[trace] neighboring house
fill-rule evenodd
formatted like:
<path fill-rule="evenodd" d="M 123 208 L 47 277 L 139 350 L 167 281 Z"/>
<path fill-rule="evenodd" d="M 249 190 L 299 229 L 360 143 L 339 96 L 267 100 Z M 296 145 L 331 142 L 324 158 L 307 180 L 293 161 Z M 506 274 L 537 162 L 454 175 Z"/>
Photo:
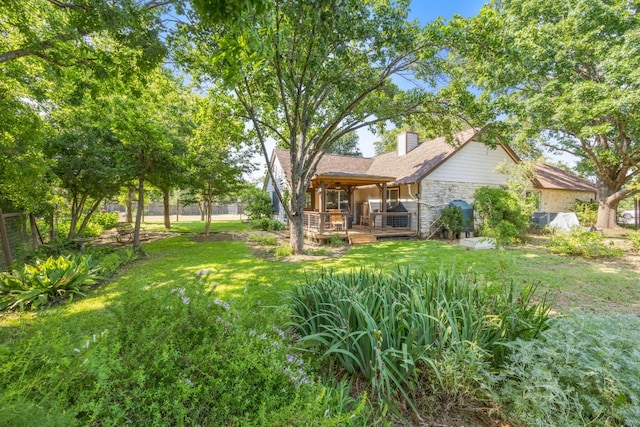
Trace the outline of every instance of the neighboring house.
<path fill-rule="evenodd" d="M 434 230 L 441 210 L 455 200 L 462 200 L 472 205 L 475 190 L 484 186 L 501 186 L 507 184 L 508 176 L 495 171 L 502 164 L 515 165 L 521 162 L 518 157 L 507 145 L 497 145 L 495 149 L 475 140 L 476 131 L 472 129 L 455 134 L 453 142 L 447 142 L 444 137 L 418 143 L 418 135 L 412 131 L 399 134 L 397 151 L 370 158 L 326 155 L 321 159 L 307 195 L 305 206 L 305 224 L 323 231 L 328 219 L 321 215 L 322 223 L 318 223 L 317 214 L 340 209 L 350 224 L 360 224 L 378 229 L 382 228 L 407 229 L 427 238 Z M 532 180 L 531 191 L 539 193 L 541 210 L 557 212 L 570 210 L 577 199 L 587 201 L 595 198 L 595 190 L 590 183 L 554 167 L 540 164 L 536 168 L 536 179 Z M 275 149 L 271 161 L 277 185 L 285 192 L 288 187 L 290 168 L 289 151 Z M 273 195 L 274 213 L 280 220 L 285 221 L 285 216 L 275 195 L 273 182 L 268 178 L 264 188 Z M 405 208 L 408 214 L 390 213 Z"/>

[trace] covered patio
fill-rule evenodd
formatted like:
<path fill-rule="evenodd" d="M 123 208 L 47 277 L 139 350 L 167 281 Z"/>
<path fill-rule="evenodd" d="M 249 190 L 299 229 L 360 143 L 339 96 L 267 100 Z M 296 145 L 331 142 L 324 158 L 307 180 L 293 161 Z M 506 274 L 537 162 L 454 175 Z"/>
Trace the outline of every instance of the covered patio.
<path fill-rule="evenodd" d="M 366 235 L 376 237 L 402 237 L 415 236 L 416 232 L 412 227 L 411 212 L 387 212 L 387 185 L 395 181 L 395 177 L 360 174 L 338 173 L 327 172 L 314 175 L 308 193 L 310 197 L 310 203 L 304 213 L 304 221 L 305 233 L 307 237 L 316 240 L 325 240 L 333 236 L 339 236 L 345 239 L 354 240 L 367 240 Z M 373 185 L 380 191 L 380 211 L 369 212 L 367 208 L 356 213 L 354 195 L 358 188 L 365 187 L 371 188 Z M 339 200 L 331 204 L 333 208 L 327 208 L 327 196 L 332 190 L 346 193 L 346 201 Z"/>

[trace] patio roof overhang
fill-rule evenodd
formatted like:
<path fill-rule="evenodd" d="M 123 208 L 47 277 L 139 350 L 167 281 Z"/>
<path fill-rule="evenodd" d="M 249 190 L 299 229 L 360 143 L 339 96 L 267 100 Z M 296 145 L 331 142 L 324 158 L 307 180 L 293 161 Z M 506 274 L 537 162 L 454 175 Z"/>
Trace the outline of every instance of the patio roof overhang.
<path fill-rule="evenodd" d="M 320 188 L 323 182 L 326 189 L 337 189 L 387 183 L 396 181 L 395 177 L 382 176 L 362 174 L 352 174 L 337 172 L 333 173 L 332 172 L 313 175 L 311 183 L 311 188 Z"/>

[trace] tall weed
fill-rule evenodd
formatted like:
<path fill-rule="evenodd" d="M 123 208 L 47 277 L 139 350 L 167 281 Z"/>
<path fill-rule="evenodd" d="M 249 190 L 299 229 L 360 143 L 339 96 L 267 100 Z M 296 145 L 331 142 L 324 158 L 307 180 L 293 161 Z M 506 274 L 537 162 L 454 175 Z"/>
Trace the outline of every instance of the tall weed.
<path fill-rule="evenodd" d="M 548 250 L 553 253 L 586 257 L 591 258 L 618 257 L 623 255 L 623 250 L 614 248 L 612 243 L 608 245 L 604 240 L 602 233 L 575 229 L 570 233 L 558 233 L 552 236 L 547 245 Z"/>

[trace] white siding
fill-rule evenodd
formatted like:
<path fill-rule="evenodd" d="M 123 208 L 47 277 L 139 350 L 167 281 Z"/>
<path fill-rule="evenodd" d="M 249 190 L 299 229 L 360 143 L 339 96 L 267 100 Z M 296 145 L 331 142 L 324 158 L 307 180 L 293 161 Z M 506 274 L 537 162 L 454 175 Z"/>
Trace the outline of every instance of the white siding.
<path fill-rule="evenodd" d="M 427 177 L 428 180 L 479 183 L 483 185 L 499 185 L 506 184 L 507 180 L 506 175 L 495 172 L 496 167 L 502 163 L 515 164 L 515 163 L 500 146 L 494 149 L 476 141 L 471 141 L 462 148 Z"/>
<path fill-rule="evenodd" d="M 276 186 L 280 189 L 281 193 L 285 191 L 285 186 L 288 190 L 288 184 L 286 181 L 285 174 L 283 170 L 279 161 L 274 157 L 274 164 L 273 173 L 276 179 Z M 271 198 L 274 191 L 274 184 L 270 178 L 270 175 L 267 175 L 267 181 L 265 186 L 265 190 Z M 274 214 L 274 218 L 286 224 L 286 214 L 282 206 L 279 206 L 278 214 Z"/>

